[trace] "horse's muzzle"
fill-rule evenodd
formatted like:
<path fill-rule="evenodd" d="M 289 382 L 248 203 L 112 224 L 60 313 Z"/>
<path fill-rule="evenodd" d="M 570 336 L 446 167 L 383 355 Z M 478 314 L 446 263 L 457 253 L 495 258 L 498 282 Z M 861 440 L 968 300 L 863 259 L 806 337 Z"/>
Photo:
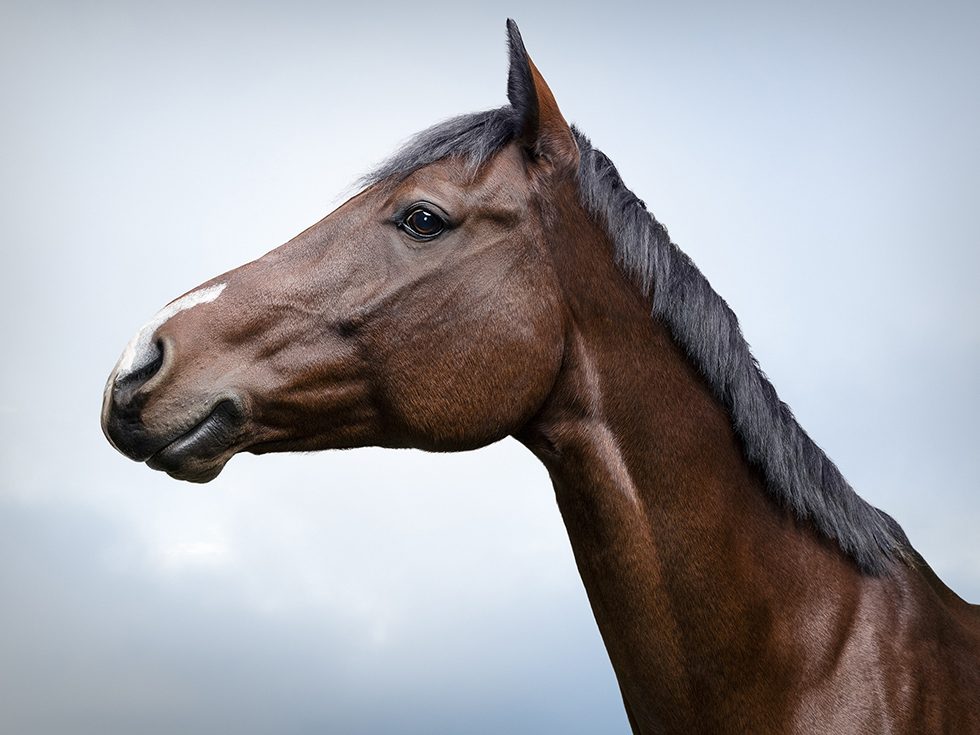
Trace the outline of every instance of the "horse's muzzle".
<path fill-rule="evenodd" d="M 169 352 L 164 341 L 153 344 L 155 354 L 151 360 L 143 360 L 137 370 L 121 373 L 119 366 L 112 372 L 105 390 L 101 418 L 103 432 L 112 445 L 127 457 L 168 473 L 175 478 L 198 482 L 206 482 L 214 478 L 237 449 L 237 444 L 242 437 L 246 414 L 242 400 L 238 395 L 225 391 L 204 402 L 209 408 L 178 417 L 162 426 L 148 426 L 143 417 L 144 409 L 152 394 L 162 383 L 170 367 Z"/>

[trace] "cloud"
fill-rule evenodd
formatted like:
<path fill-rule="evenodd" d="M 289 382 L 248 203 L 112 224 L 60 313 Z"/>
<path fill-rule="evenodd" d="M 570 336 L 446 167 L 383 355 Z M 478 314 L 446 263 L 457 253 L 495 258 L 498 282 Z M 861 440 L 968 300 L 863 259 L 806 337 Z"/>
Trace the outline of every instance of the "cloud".
<path fill-rule="evenodd" d="M 140 553 L 145 540 L 133 536 L 131 528 L 81 508 L 39 509 L 7 502 L 0 505 L 0 549 L 7 592 L 0 635 L 2 692 L 0 699 L 0 728 L 25 733 L 89 732 L 200 733 L 229 730 L 245 733 L 326 731 L 351 732 L 498 732 L 518 724 L 585 733 L 620 719 L 615 686 L 579 589 L 527 601 L 531 608 L 511 605 L 473 611 L 492 624 L 488 629 L 473 629 L 472 601 L 447 604 L 455 589 L 420 589 L 417 596 L 378 595 L 401 612 L 353 603 L 345 594 L 289 606 L 269 574 L 290 574 L 289 564 L 273 565 L 243 586 L 241 572 L 210 563 L 216 548 L 208 544 L 182 544 L 180 566 Z M 566 708 L 554 693 L 562 689 L 577 696 L 576 705 Z M 278 605 L 264 605 L 254 592 L 266 587 Z M 568 643 L 584 636 L 593 643 L 569 654 Z M 551 695 L 540 699 L 533 691 L 547 679 Z M 523 643 L 531 635 L 537 642 L 532 650 Z M 568 603 L 581 614 L 568 616 Z"/>

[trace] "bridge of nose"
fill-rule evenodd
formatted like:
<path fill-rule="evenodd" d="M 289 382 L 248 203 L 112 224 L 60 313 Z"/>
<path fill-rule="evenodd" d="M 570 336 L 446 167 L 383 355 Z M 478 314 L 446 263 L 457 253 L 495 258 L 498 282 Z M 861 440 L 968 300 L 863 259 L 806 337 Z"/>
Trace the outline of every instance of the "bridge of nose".
<path fill-rule="evenodd" d="M 162 357 L 156 338 L 157 331 L 173 317 L 181 312 L 199 305 L 215 301 L 226 287 L 226 283 L 222 282 L 193 291 L 175 300 L 165 307 L 136 333 L 125 349 L 114 370 L 111 382 L 116 386 L 134 382 L 134 377 L 138 377 Z"/>

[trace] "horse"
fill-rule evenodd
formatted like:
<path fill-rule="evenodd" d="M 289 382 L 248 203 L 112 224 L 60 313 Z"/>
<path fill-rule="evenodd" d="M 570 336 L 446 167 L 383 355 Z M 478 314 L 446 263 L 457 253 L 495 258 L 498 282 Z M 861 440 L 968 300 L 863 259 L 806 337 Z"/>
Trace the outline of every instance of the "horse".
<path fill-rule="evenodd" d="M 612 162 L 563 117 L 552 92 L 528 54 L 515 22 L 508 20 L 508 105 L 451 119 L 422 132 L 361 182 L 361 191 L 319 222 L 265 256 L 216 277 L 170 303 L 134 336 L 108 378 L 100 419 L 106 437 L 122 454 L 181 480 L 208 482 L 234 454 L 378 446 L 461 452 L 514 436 L 545 465 L 634 733 L 980 733 L 980 607 L 966 603 L 939 580 L 891 517 L 863 500 L 797 422 L 756 363 L 729 307 L 621 178 Z"/>

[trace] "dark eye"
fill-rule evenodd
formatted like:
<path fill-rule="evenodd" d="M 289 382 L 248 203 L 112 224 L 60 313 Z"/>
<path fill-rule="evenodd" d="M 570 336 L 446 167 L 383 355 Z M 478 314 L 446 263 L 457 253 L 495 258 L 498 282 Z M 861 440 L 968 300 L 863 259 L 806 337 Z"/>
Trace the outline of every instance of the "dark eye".
<path fill-rule="evenodd" d="M 415 207 L 406 215 L 401 224 L 401 228 L 414 238 L 421 240 L 429 240 L 435 238 L 445 230 L 446 224 L 442 217 L 423 207 Z"/>

